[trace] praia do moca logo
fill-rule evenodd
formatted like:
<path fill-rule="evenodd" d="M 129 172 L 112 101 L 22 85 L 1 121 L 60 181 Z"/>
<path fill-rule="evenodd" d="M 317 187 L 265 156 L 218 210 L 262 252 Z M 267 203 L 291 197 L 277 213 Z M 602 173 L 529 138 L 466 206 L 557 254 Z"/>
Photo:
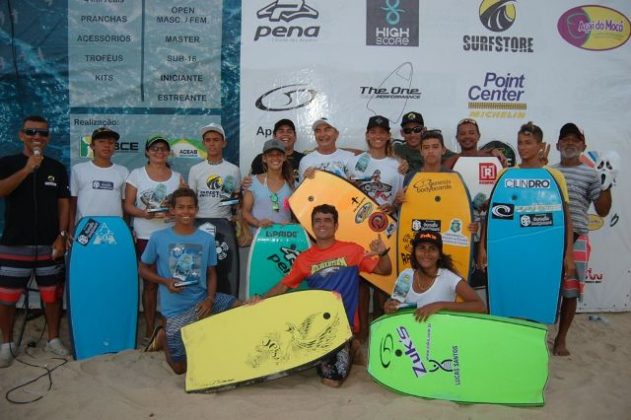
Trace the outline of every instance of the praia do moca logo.
<path fill-rule="evenodd" d="M 512 28 L 516 20 L 517 16 L 516 0 L 484 0 L 480 3 L 479 10 L 479 17 L 482 24 L 490 33 L 488 34 L 467 34 L 463 36 L 463 50 L 469 52 L 521 53 L 534 53 L 534 41 L 532 37 L 522 36 L 501 35 L 500 33 L 507 31 Z"/>

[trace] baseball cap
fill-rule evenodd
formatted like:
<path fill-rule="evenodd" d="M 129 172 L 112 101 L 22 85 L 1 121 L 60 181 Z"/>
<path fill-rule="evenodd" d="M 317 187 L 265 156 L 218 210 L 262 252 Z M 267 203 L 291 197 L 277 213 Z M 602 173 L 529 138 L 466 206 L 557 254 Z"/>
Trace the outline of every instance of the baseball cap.
<path fill-rule="evenodd" d="M 109 128 L 105 127 L 100 127 L 96 129 L 92 132 L 91 138 L 92 140 L 108 138 L 112 138 L 117 141 L 119 140 L 120 136 L 118 133 Z"/>
<path fill-rule="evenodd" d="M 216 132 L 220 134 L 221 134 L 225 141 L 225 133 L 223 128 L 220 124 L 216 123 L 211 123 L 209 124 L 204 126 L 200 128 L 200 134 L 202 138 L 207 132 L 212 131 Z"/>
<path fill-rule="evenodd" d="M 412 241 L 412 245 L 414 249 L 418 244 L 423 243 L 431 243 L 435 245 L 442 251 L 442 247 L 443 243 L 441 234 L 439 232 L 429 231 L 420 231 L 416 233 L 416 235 Z"/>
<path fill-rule="evenodd" d="M 424 122 L 423 117 L 420 113 L 414 112 L 409 112 L 405 114 L 404 113 L 401 124 L 402 127 L 411 122 L 417 123 L 423 126 L 424 126 Z"/>
<path fill-rule="evenodd" d="M 367 125 L 367 130 L 371 130 L 369 129 L 376 127 L 380 127 L 388 131 L 390 131 L 390 127 L 388 119 L 380 115 L 375 115 L 377 116 L 370 117 L 370 118 Z"/>
<path fill-rule="evenodd" d="M 584 135 L 577 125 L 573 123 L 566 123 L 561 127 L 559 135 L 559 140 L 560 140 L 570 135 L 575 135 L 580 139 L 584 141 Z"/>
<path fill-rule="evenodd" d="M 290 126 L 293 130 L 295 133 L 296 129 L 295 125 L 292 120 L 288 119 L 282 119 L 278 121 L 277 121 L 274 126 L 273 133 L 276 133 L 281 126 L 285 125 Z"/>
<path fill-rule="evenodd" d="M 321 117 L 312 124 L 312 129 L 314 130 L 320 125 L 325 124 L 329 125 L 337 130 L 337 129 L 334 123 L 329 118 L 325 117 Z"/>
<path fill-rule="evenodd" d="M 283 152 L 285 154 L 286 150 L 284 143 L 277 139 L 273 138 L 268 140 L 264 143 L 263 151 L 263 155 L 269 151 L 274 150 L 278 150 Z"/>
<path fill-rule="evenodd" d="M 163 142 L 167 145 L 167 149 L 170 150 L 170 145 L 166 137 L 160 134 L 155 134 L 157 135 L 153 135 L 146 140 L 145 148 L 146 150 L 150 148 L 153 145 L 158 142 Z"/>

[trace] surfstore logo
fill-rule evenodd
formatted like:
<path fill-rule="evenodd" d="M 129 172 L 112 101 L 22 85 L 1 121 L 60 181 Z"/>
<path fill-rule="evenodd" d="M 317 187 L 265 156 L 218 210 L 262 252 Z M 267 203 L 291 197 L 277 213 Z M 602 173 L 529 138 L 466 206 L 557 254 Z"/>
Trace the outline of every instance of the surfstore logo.
<path fill-rule="evenodd" d="M 419 46 L 419 2 L 412 0 L 367 0 L 366 35 L 366 45 L 383 46 Z"/>
<path fill-rule="evenodd" d="M 298 19 L 309 19 L 316 20 L 319 16 L 319 12 L 310 6 L 303 0 L 284 0 L 280 1 L 274 1 L 261 9 L 257 13 L 257 18 L 271 23 L 268 25 L 261 25 L 256 28 L 254 38 L 255 42 L 265 38 L 270 38 L 274 41 L 313 41 L 319 37 L 320 26 L 316 25 L 309 26 L 305 25 L 285 25 L 280 22 L 288 23 Z"/>
<path fill-rule="evenodd" d="M 488 35 L 468 34 L 463 36 L 463 50 L 469 52 L 525 53 L 534 53 L 534 41 L 532 37 L 500 35 Z M 484 27 L 490 31 L 498 34 L 507 30 L 513 26 L 517 16 L 516 0 L 483 0 L 480 4 L 478 13 L 480 20 Z"/>
<path fill-rule="evenodd" d="M 516 15 L 515 0 L 485 0 L 480 4 L 479 11 L 480 19 L 483 25 L 488 29 L 494 32 L 501 32 L 511 27 L 515 19 Z"/>
<path fill-rule="evenodd" d="M 471 86 L 468 91 L 468 107 L 470 111 L 470 116 L 474 118 L 513 118 L 524 119 L 526 116 L 527 104 L 524 100 L 526 84 L 526 78 L 525 74 L 486 72 L 481 82 Z"/>
<path fill-rule="evenodd" d="M 318 93 L 315 89 L 309 87 L 305 84 L 291 84 L 289 85 L 281 86 L 268 91 L 264 93 L 256 100 L 255 105 L 258 109 L 265 111 L 270 111 L 275 112 L 296 109 L 309 105 L 316 97 Z"/>
<path fill-rule="evenodd" d="M 628 18 L 621 13 L 613 9 L 601 6 L 589 5 L 571 9 L 565 12 L 559 19 L 557 25 L 558 32 L 565 41 L 574 46 L 583 49 L 594 51 L 599 51 L 615 49 L 625 44 L 631 35 L 631 24 Z"/>

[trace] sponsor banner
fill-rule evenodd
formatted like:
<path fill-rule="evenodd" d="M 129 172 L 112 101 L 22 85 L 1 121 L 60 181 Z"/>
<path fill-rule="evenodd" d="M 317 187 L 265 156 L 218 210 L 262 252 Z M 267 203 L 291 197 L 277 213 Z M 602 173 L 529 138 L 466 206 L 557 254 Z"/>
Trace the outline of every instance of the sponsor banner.
<path fill-rule="evenodd" d="M 366 45 L 373 46 L 404 47 L 414 47 L 419 45 L 419 2 L 415 0 L 367 0 L 366 5 Z"/>
<path fill-rule="evenodd" d="M 607 7 L 595 5 L 587 5 L 573 8 L 562 14 L 558 21 L 557 26 L 560 36 L 569 44 L 582 49 L 594 51 L 605 51 L 621 47 L 628 41 L 631 34 L 631 24 L 627 16 L 617 10 Z"/>

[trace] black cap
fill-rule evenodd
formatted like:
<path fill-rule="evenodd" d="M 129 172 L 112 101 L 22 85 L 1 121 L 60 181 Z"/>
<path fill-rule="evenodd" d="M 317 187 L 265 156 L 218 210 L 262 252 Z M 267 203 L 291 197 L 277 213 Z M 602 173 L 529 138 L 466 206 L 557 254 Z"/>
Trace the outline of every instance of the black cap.
<path fill-rule="evenodd" d="M 570 135 L 574 135 L 581 140 L 584 141 L 584 135 L 580 129 L 579 130 L 578 126 L 573 123 L 566 123 L 561 127 L 559 135 L 559 140 L 560 140 Z"/>
<path fill-rule="evenodd" d="M 167 149 L 170 150 L 170 144 L 166 138 L 165 136 L 158 134 L 159 135 L 154 135 L 150 137 L 146 140 L 145 149 L 149 149 L 152 145 L 158 142 L 163 142 L 167 145 Z"/>
<path fill-rule="evenodd" d="M 120 136 L 118 133 L 109 128 L 105 127 L 100 127 L 96 129 L 95 129 L 92 134 L 91 136 L 91 140 L 102 139 L 108 139 L 112 138 L 117 141 L 119 140 Z"/>
<path fill-rule="evenodd" d="M 263 151 L 263 155 L 269 151 L 274 150 L 278 150 L 284 153 L 286 152 L 286 148 L 284 143 L 277 139 L 273 138 L 268 140 L 264 143 Z"/>
<path fill-rule="evenodd" d="M 412 245 L 414 249 L 418 244 L 426 242 L 431 243 L 437 246 L 442 253 L 442 245 L 443 247 L 442 237 L 439 232 L 429 231 L 424 230 L 417 232 L 413 240 L 412 241 Z"/>
<path fill-rule="evenodd" d="M 275 134 L 281 126 L 285 125 L 290 126 L 293 130 L 295 133 L 296 129 L 295 125 L 292 120 L 288 119 L 281 119 L 275 123 L 273 131 L 273 134 Z"/>
<path fill-rule="evenodd" d="M 422 126 L 424 126 L 424 122 L 423 117 L 420 113 L 414 112 L 409 112 L 405 114 L 404 113 L 401 124 L 402 127 L 406 125 L 407 123 L 411 123 L 412 122 L 420 124 Z"/>
<path fill-rule="evenodd" d="M 388 131 L 390 131 L 390 127 L 389 122 L 387 118 L 380 115 L 375 115 L 377 116 L 370 117 L 370 118 L 367 125 L 367 130 L 371 130 L 369 129 L 376 127 L 380 127 Z"/>

